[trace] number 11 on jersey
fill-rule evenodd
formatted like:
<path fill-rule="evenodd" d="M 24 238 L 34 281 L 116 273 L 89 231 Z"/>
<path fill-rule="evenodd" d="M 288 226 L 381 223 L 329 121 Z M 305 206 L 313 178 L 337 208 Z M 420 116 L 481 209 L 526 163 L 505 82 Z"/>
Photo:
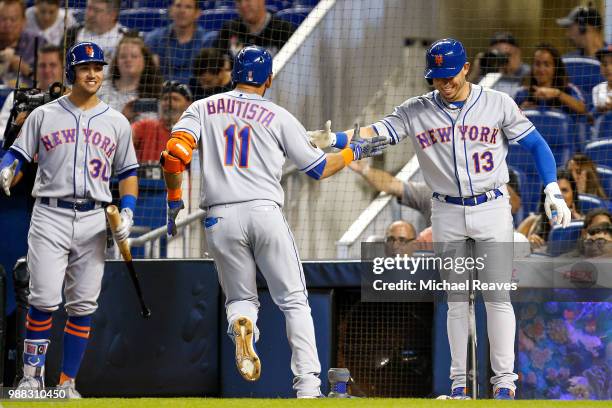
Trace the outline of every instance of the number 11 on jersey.
<path fill-rule="evenodd" d="M 238 165 L 240 168 L 244 168 L 248 167 L 248 160 L 250 143 L 251 127 L 248 125 L 242 128 L 237 132 L 237 125 L 234 124 L 227 127 L 224 132 L 225 142 L 226 140 L 225 151 L 225 158 L 224 162 L 225 166 L 234 166 L 234 156 L 236 133 L 240 141 L 239 152 L 239 161 Z"/>

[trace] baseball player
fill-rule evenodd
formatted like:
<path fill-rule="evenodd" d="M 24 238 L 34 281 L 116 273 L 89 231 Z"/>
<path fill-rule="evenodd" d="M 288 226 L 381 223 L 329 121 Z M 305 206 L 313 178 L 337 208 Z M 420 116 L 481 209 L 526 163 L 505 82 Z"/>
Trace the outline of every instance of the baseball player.
<path fill-rule="evenodd" d="M 75 380 L 90 335 L 92 316 L 96 309 L 104 268 L 106 233 L 105 205 L 112 201 L 108 182 L 113 171 L 119 178 L 122 223 L 116 234 L 116 239 L 121 240 L 129 237 L 138 188 L 136 173 L 137 163 L 131 136 L 131 128 L 126 118 L 97 98 L 96 94 L 102 84 L 104 60 L 103 50 L 95 43 L 85 42 L 72 46 L 66 56 L 66 81 L 72 85 L 72 93 L 36 109 L 29 115 L 18 138 L 4 157 L 0 166 L 0 185 L 8 196 L 14 177 L 24 162 L 38 161 L 38 169 L 32 194 L 36 201 L 33 211 L 28 238 L 27 266 L 30 272 L 30 295 L 23 354 L 24 376 L 17 387 L 24 389 L 40 389 L 44 387 L 44 367 L 52 324 L 52 313 L 62 301 L 62 285 L 64 284 L 65 307 L 68 317 L 64 332 L 62 370 L 58 386 L 65 389 L 69 397 L 80 398 L 75 388 Z"/>
<path fill-rule="evenodd" d="M 505 94 L 466 82 L 466 76 L 470 67 L 462 43 L 453 39 L 442 39 L 434 43 L 427 51 L 425 77 L 435 90 L 426 94 L 409 99 L 384 118 L 362 130 L 365 137 L 386 136 L 393 145 L 406 138 L 411 139 L 426 182 L 433 192 L 431 221 L 434 243 L 453 243 L 466 241 L 511 243 L 513 239 L 513 228 L 508 195 L 505 185 L 508 181 L 508 169 L 505 162 L 509 141 L 516 141 L 532 153 L 545 188 L 546 200 L 546 213 L 551 220 L 565 227 L 570 223 L 570 211 L 564 201 L 556 180 L 556 164 L 549 147 L 535 127 L 521 112 L 513 100 Z M 491 379 L 495 399 L 513 399 L 515 392 L 514 353 L 515 315 L 510 301 L 489 301 L 485 298 L 491 365 L 495 376 Z M 449 302 L 447 323 L 452 362 L 450 373 L 453 398 L 465 398 L 466 392 L 467 315 L 468 304 L 463 302 Z M 308 133 L 312 141 L 320 147 L 332 146 L 343 148 L 351 138 L 351 131 L 333 133 L 328 129 Z M 503 279 L 509 283 L 511 276 L 511 265 L 502 265 Z"/>
<path fill-rule="evenodd" d="M 285 315 L 287 335 L 292 352 L 291 367 L 294 377 L 293 387 L 299 398 L 312 398 L 320 396 L 320 368 L 304 275 L 293 236 L 281 211 L 284 201 L 284 193 L 280 184 L 283 163 L 287 157 L 309 176 L 317 180 L 331 176 L 354 160 L 379 154 L 388 143 L 385 136 L 366 140 L 358 138 L 339 153 L 326 154 L 309 142 L 304 128 L 289 112 L 264 98 L 265 92 L 272 84 L 272 58 L 269 52 L 259 47 L 249 46 L 240 51 L 235 60 L 232 77 L 236 86 L 234 90 L 194 102 L 185 112 L 174 128 L 161 159 L 168 190 L 168 234 L 176 235 L 175 217 L 183 206 L 180 189 L 183 169 L 190 162 L 193 148 L 199 147 L 202 179 L 202 208 L 208 210 L 205 225 L 207 242 L 216 264 L 220 283 L 226 297 L 226 311 L 228 322 L 228 334 L 235 342 L 236 365 L 241 375 L 248 381 L 255 381 L 260 377 L 261 364 L 254 347 L 259 335 L 256 323 L 259 306 L 255 276 L 258 266 L 266 279 L 272 298 Z"/>

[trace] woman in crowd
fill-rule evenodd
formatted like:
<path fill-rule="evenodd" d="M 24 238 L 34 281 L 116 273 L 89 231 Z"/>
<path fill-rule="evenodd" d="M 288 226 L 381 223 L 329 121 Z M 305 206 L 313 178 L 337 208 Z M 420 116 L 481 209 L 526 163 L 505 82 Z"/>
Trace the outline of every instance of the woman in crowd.
<path fill-rule="evenodd" d="M 567 163 L 566 168 L 572 175 L 576 183 L 578 193 L 594 195 L 603 199 L 607 199 L 607 196 L 597 174 L 595 163 L 586 155 L 582 153 L 575 153 L 571 159 Z"/>
<path fill-rule="evenodd" d="M 587 110 L 582 93 L 576 86 L 568 82 L 566 70 L 558 50 L 548 44 L 543 44 L 536 47 L 533 56 L 533 61 L 531 69 L 531 74 L 525 87 L 519 90 L 515 97 L 516 103 L 523 109 L 543 108 L 552 109 L 560 109 L 569 115 L 586 114 Z"/>
<path fill-rule="evenodd" d="M 99 94 L 101 99 L 115 109 L 121 112 L 131 121 L 135 120 L 136 113 L 133 108 L 135 100 L 145 98 L 158 98 L 161 90 L 162 78 L 158 68 L 153 61 L 152 55 L 140 37 L 132 36 L 124 36 L 119 43 L 111 65 L 111 76 L 104 82 Z"/>
<path fill-rule="evenodd" d="M 64 27 L 64 22 L 66 11 L 60 6 L 60 0 L 35 0 L 34 5 L 26 9 L 26 29 L 31 31 L 39 35 L 45 39 L 47 43 L 51 44 L 58 45 L 63 41 Z M 68 14 L 66 17 L 66 28 L 70 28 L 77 23 L 73 16 L 71 10 L 68 10 Z"/>
<path fill-rule="evenodd" d="M 533 249 L 543 249 L 546 245 L 552 225 L 544 211 L 544 203 L 545 195 L 542 193 L 539 206 L 540 212 L 537 214 L 533 214 L 526 218 L 519 226 L 517 230 L 527 237 Z M 578 203 L 578 193 L 575 180 L 569 171 L 560 169 L 557 173 L 557 177 L 560 188 L 566 203 L 571 211 L 571 216 L 572 220 L 578 220 L 583 218 L 583 215 L 580 213 Z"/>

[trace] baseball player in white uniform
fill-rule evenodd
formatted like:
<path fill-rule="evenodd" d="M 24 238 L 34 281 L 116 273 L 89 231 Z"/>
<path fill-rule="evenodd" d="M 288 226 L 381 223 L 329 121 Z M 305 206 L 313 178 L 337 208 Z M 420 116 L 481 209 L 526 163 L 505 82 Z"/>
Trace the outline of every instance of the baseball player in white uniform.
<path fill-rule="evenodd" d="M 425 77 L 436 90 L 427 94 L 409 99 L 396 108 L 391 114 L 361 131 L 364 137 L 386 136 L 393 145 L 406 138 L 411 139 L 425 180 L 433 192 L 432 203 L 432 229 L 434 243 L 455 243 L 470 240 L 483 243 L 513 243 L 513 228 L 509 200 L 505 185 L 508 181 L 508 169 L 505 162 L 509 141 L 516 141 L 532 153 L 545 188 L 547 214 L 552 221 L 567 227 L 570 221 L 570 211 L 564 201 L 556 180 L 556 164 L 550 149 L 540 134 L 508 95 L 466 82 L 469 65 L 463 45 L 455 39 L 442 39 L 434 43 L 427 51 Z M 491 363 L 494 374 L 492 382 L 495 399 L 514 399 L 515 391 L 514 355 L 515 315 L 510 301 L 488 301 L 485 296 Z M 450 376 L 452 380 L 452 398 L 466 398 L 466 371 L 468 308 L 466 301 L 449 302 L 447 325 L 452 361 Z M 351 131 L 332 133 L 328 129 L 308 133 L 312 141 L 320 147 L 344 147 L 351 138 Z M 511 264 L 496 265 L 496 274 L 501 273 L 503 281 L 511 282 Z"/>
<path fill-rule="evenodd" d="M 62 370 L 58 386 L 65 389 L 68 397 L 81 397 L 75 388 L 75 379 L 86 348 L 91 328 L 92 315 L 97 307 L 104 267 L 106 239 L 106 222 L 104 206 L 112 200 L 109 184 L 111 173 L 118 175 L 122 212 L 122 223 L 116 234 L 118 241 L 129 237 L 138 189 L 136 173 L 137 163 L 131 135 L 131 128 L 126 118 L 97 98 L 96 94 L 102 84 L 104 60 L 103 52 L 94 42 L 78 43 L 67 52 L 66 80 L 73 85 L 71 94 L 35 109 L 27 118 L 20 134 L 3 159 L 0 172 L 0 184 L 6 194 L 10 196 L 10 187 L 24 162 L 38 161 L 37 176 L 32 194 L 36 199 L 29 230 L 27 264 L 30 274 L 30 291 L 23 359 L 25 374 L 18 387 L 22 389 L 43 389 L 45 360 L 52 324 L 52 313 L 62 301 L 62 286 L 64 286 L 65 306 L 68 316 L 64 332 Z"/>
<path fill-rule="evenodd" d="M 235 342 L 237 368 L 245 380 L 254 381 L 260 377 L 261 364 L 254 347 L 259 335 L 257 321 L 259 304 L 256 283 L 256 266 L 263 273 L 272 297 L 285 316 L 287 335 L 292 352 L 291 367 L 294 377 L 293 387 L 299 399 L 320 397 L 320 368 L 304 275 L 294 239 L 281 210 L 284 202 L 284 193 L 280 184 L 283 164 L 288 157 L 305 173 L 317 180 L 331 176 L 354 160 L 379 154 L 388 142 L 385 137 L 357 139 L 339 153 L 326 154 L 309 142 L 304 128 L 288 111 L 262 97 L 272 82 L 272 58 L 269 52 L 259 47 L 250 46 L 244 48 L 236 57 L 233 69 L 234 90 L 194 102 L 186 111 L 176 125 L 161 159 L 168 189 L 168 233 L 176 234 L 175 217 L 183 206 L 180 193 L 182 172 L 191 159 L 193 148 L 199 147 L 202 179 L 202 208 L 208 210 L 205 225 L 207 242 L 216 264 L 220 283 L 226 297 L 226 311 L 228 322 L 228 334 Z"/>

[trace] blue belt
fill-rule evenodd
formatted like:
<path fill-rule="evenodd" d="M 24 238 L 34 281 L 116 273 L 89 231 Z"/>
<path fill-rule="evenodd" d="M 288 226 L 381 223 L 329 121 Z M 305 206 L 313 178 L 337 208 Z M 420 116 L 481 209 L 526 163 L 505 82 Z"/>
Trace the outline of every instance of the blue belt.
<path fill-rule="evenodd" d="M 84 212 L 93 210 L 99 208 L 103 207 L 103 204 L 97 201 L 90 200 L 84 201 L 78 201 L 72 202 L 54 198 L 43 197 L 39 199 L 40 204 L 56 207 L 75 210 L 75 211 Z"/>
<path fill-rule="evenodd" d="M 468 206 L 474 206 L 482 204 L 488 201 L 493 201 L 504 194 L 498 189 L 494 189 L 486 193 L 470 197 L 453 197 L 444 195 L 434 192 L 432 197 L 440 201 L 457 205 Z"/>

